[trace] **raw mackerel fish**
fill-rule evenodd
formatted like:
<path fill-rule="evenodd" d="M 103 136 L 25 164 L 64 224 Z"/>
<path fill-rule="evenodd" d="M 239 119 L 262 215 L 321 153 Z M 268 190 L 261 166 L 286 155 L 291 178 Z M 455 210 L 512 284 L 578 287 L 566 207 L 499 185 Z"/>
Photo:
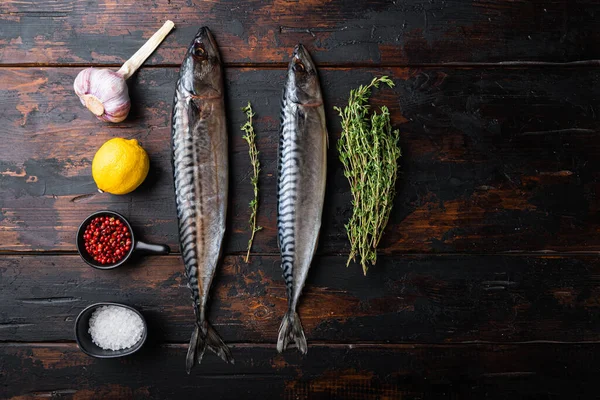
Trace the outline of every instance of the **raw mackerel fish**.
<path fill-rule="evenodd" d="M 301 322 L 296 311 L 299 299 L 316 249 L 321 223 L 326 181 L 326 156 L 328 140 L 322 96 L 316 68 L 308 53 L 300 43 L 295 48 L 288 69 L 281 107 L 281 120 L 278 159 L 278 241 L 281 253 L 281 265 L 288 295 L 288 310 L 283 318 L 279 331 L 277 346 L 279 352 L 285 350 L 289 343 L 294 342 L 299 351 L 307 353 L 307 345 Z"/>
<path fill-rule="evenodd" d="M 182 64 L 176 87 L 172 118 L 172 154 L 180 244 L 185 270 L 192 296 L 196 322 L 190 342 L 186 360 L 186 371 L 189 373 L 195 362 L 200 363 L 207 347 L 224 360 L 233 363 L 232 353 L 206 319 L 206 305 L 210 288 L 220 257 L 225 227 L 228 192 L 228 145 L 224 101 L 223 74 L 220 56 L 214 39 L 208 28 L 203 27 L 198 32 L 188 49 Z"/>

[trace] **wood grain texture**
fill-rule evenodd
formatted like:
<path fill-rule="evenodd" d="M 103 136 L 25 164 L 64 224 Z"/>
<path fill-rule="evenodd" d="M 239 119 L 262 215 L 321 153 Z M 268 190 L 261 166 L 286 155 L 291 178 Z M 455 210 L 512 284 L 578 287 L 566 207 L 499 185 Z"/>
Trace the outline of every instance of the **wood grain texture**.
<path fill-rule="evenodd" d="M 333 257 L 318 257 L 310 271 L 299 310 L 309 343 L 321 341 L 352 343 L 370 342 L 459 343 L 476 341 L 519 342 L 539 340 L 556 341 L 600 341 L 600 280 L 600 262 L 596 257 L 448 256 L 423 256 L 383 257 L 366 278 L 358 266 L 346 269 L 344 257 Z M 95 302 L 111 301 L 129 304 L 143 312 L 150 324 L 149 341 L 187 343 L 191 334 L 194 318 L 181 260 L 177 256 L 143 258 L 133 264 L 109 271 L 96 270 L 86 265 L 79 256 L 6 256 L 0 259 L 0 341 L 40 341 L 73 340 L 73 322 L 82 309 Z M 280 322 L 286 310 L 286 294 L 277 256 L 254 256 L 249 266 L 240 257 L 226 257 L 214 280 L 208 317 L 226 342 L 252 342 L 275 343 Z"/>
<path fill-rule="evenodd" d="M 595 102 L 600 95 L 599 75 L 596 69 L 579 68 L 509 69 L 421 69 L 388 68 L 382 69 L 321 69 L 331 141 L 327 196 L 319 250 L 320 254 L 340 254 L 348 251 L 344 228 L 351 211 L 349 189 L 334 147 L 339 133 L 339 120 L 332 108 L 345 102 L 350 89 L 369 81 L 373 75 L 391 74 L 398 86 L 377 93 L 373 103 L 389 105 L 395 125 L 400 128 L 403 157 L 394 210 L 380 249 L 385 255 L 411 252 L 600 251 L 598 187 L 600 166 L 600 140 Z M 178 249 L 170 155 L 170 110 L 177 70 L 173 68 L 146 69 L 136 76 L 131 86 L 134 107 L 129 119 L 120 125 L 102 124 L 80 105 L 70 86 L 79 69 L 65 68 L 4 68 L 0 70 L 0 103 L 4 124 L 0 134 L 0 250 L 27 251 L 74 251 L 74 237 L 78 224 L 91 212 L 106 208 L 126 214 L 141 237 Z M 239 130 L 245 118 L 240 109 L 250 99 L 257 113 L 256 126 L 262 165 L 259 224 L 266 228 L 257 235 L 253 249 L 258 253 L 278 253 L 275 232 L 276 154 L 279 106 L 284 69 L 227 69 L 227 111 L 231 144 L 231 190 L 226 252 L 233 255 L 245 250 L 248 237 L 248 202 L 252 199 L 247 148 Z M 89 167 L 94 154 L 104 141 L 114 136 L 137 138 L 151 154 L 151 171 L 146 183 L 132 194 L 123 196 L 99 195 L 89 198 L 82 195 L 96 192 Z"/>
<path fill-rule="evenodd" d="M 389 65 L 458 62 L 493 62 L 511 60 L 553 61 L 559 62 L 600 58 L 598 47 L 600 27 L 596 16 L 600 10 L 600 5 L 593 0 L 476 1 L 446 0 L 442 1 L 414 0 L 399 1 L 381 0 L 358 2 L 348 0 L 306 1 L 277 0 L 273 1 L 244 1 L 153 0 L 144 2 L 104 0 L 77 0 L 68 2 L 49 0 L 5 0 L 0 5 L 0 63 L 9 64 L 21 63 L 54 64 L 75 63 L 85 65 L 93 63 L 120 64 L 130 57 L 166 19 L 175 21 L 176 29 L 147 64 L 180 64 L 183 52 L 199 27 L 206 24 L 215 32 L 225 63 L 286 63 L 294 44 L 301 42 L 307 45 L 318 64 L 358 64 Z"/>
<path fill-rule="evenodd" d="M 600 3 L 592 0 L 381 0 L 273 1 L 159 0 L 5 0 L 0 2 L 0 398 L 17 400 L 46 398 L 85 399 L 279 398 L 292 399 L 572 399 L 597 397 L 600 336 L 600 219 L 598 198 L 600 161 L 599 117 L 600 77 L 597 68 L 600 57 Z M 114 271 L 95 271 L 74 255 L 74 235 L 79 222 L 90 213 L 103 208 L 118 211 L 129 217 L 139 237 L 178 249 L 170 159 L 170 113 L 177 70 L 190 39 L 202 24 L 213 29 L 227 66 L 227 105 L 231 152 L 231 195 L 224 261 L 212 289 L 209 318 L 232 348 L 237 364 L 230 367 L 209 353 L 189 377 L 184 372 L 184 358 L 194 318 L 179 256 L 140 258 Z M 285 70 L 293 46 L 302 41 L 320 67 L 331 140 L 327 198 L 319 250 L 299 307 L 309 343 L 309 354 L 303 358 L 293 349 L 279 356 L 273 348 L 286 301 L 275 236 L 275 173 L 280 99 Z M 344 267 L 348 249 L 343 226 L 351 212 L 349 191 L 334 149 L 340 124 L 331 107 L 345 103 L 349 90 L 383 73 L 393 77 L 397 88 L 377 93 L 373 103 L 390 107 L 404 153 L 394 210 L 381 247 L 380 263 L 364 278 L 358 266 Z M 72 82 L 80 69 L 91 65 L 118 68 L 168 18 L 177 27 L 129 84 L 134 107 L 128 120 L 117 126 L 95 121 L 72 92 Z M 142 351 L 124 359 L 98 360 L 85 356 L 72 341 L 76 314 L 91 303 L 111 300 L 133 305 L 143 312 L 149 323 L 149 339 Z M 151 154 L 151 173 L 143 186 L 128 196 L 95 195 L 90 166 L 96 149 L 111 137 L 137 138 Z M 249 100 L 253 102 L 262 164 L 259 224 L 266 228 L 257 235 L 250 266 L 241 261 L 248 240 L 249 162 L 239 128 L 245 120 L 240 108 Z"/>
<path fill-rule="evenodd" d="M 514 345 L 313 346 L 306 358 L 294 353 L 277 355 L 274 346 L 233 345 L 237 363 L 233 366 L 225 364 L 214 356 L 207 354 L 202 363 L 189 377 L 184 373 L 185 345 L 145 347 L 137 354 L 121 359 L 97 360 L 83 354 L 72 344 L 0 344 L 0 364 L 4 381 L 0 381 L 0 397 L 13 400 L 46 397 L 58 397 L 68 399 L 177 399 L 204 396 L 221 399 L 258 398 L 312 399 L 507 399 L 541 399 L 584 398 L 597 392 L 596 378 L 600 370 L 597 345 L 557 345 L 548 344 Z"/>

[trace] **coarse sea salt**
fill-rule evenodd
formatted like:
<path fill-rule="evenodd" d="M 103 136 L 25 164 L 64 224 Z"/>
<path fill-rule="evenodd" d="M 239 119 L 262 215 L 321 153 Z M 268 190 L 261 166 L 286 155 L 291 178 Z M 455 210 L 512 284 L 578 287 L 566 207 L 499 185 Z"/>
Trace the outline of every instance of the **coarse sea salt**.
<path fill-rule="evenodd" d="M 102 306 L 95 310 L 92 314 L 89 321 L 89 332 L 94 343 L 103 349 L 108 350 L 119 350 L 128 348 L 136 344 L 141 338 L 144 331 L 144 323 L 138 314 L 128 308 L 109 305 L 111 306 Z"/>

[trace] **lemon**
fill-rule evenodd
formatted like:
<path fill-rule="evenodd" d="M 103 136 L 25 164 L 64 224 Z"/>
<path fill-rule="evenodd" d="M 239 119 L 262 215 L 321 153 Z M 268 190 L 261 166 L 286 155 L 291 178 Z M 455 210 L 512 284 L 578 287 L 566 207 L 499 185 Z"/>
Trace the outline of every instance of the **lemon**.
<path fill-rule="evenodd" d="M 112 194 L 126 194 L 131 192 L 137 188 L 145 179 L 149 170 L 149 158 L 146 152 L 135 139 L 128 140 L 121 138 L 115 138 L 104 143 L 96 153 L 92 163 L 92 172 L 93 178 L 98 187 L 101 192 L 108 192 Z"/>

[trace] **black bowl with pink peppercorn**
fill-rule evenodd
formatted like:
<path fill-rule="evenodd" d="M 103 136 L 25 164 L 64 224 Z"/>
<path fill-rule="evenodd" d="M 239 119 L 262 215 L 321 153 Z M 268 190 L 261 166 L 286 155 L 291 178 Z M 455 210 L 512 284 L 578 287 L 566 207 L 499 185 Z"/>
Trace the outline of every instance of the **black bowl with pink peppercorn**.
<path fill-rule="evenodd" d="M 100 269 L 110 269 L 118 267 L 127 261 L 135 251 L 159 255 L 169 254 L 170 250 L 167 245 L 145 243 L 136 239 L 132 228 L 126 218 L 115 212 L 106 210 L 96 212 L 87 217 L 79 227 L 77 234 L 77 249 L 83 260 L 92 267 Z"/>

